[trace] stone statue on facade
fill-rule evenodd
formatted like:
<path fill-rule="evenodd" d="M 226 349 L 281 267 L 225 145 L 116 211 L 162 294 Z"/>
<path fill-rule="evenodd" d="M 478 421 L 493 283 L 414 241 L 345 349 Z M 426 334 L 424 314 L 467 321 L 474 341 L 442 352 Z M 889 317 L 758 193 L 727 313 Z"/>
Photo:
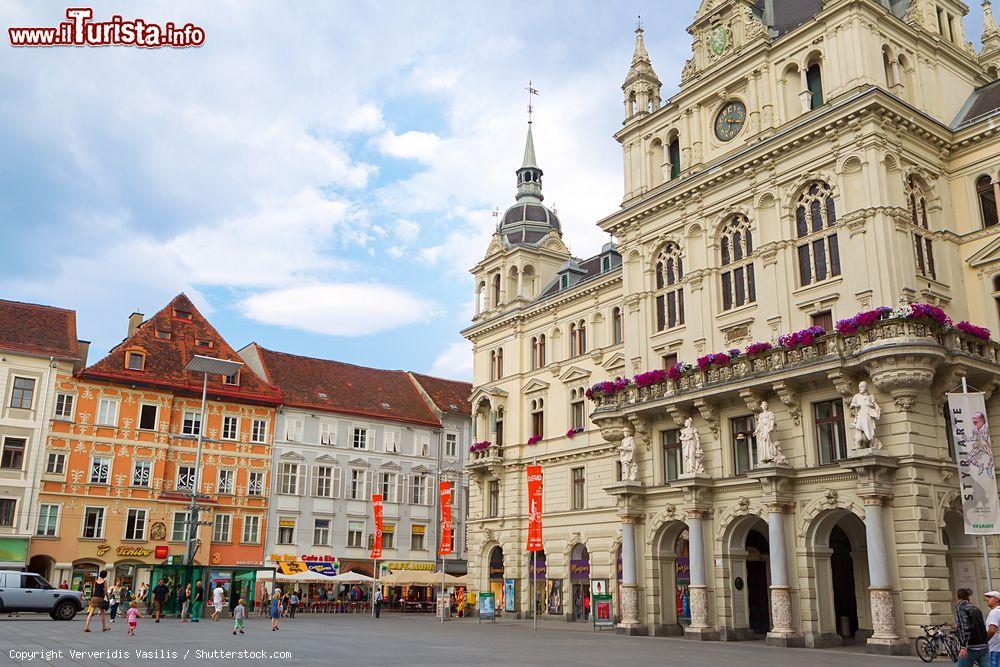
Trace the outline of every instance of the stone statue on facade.
<path fill-rule="evenodd" d="M 787 459 L 781 451 L 778 442 L 771 437 L 776 428 L 776 415 L 769 409 L 767 401 L 762 401 L 760 405 L 761 410 L 756 419 L 755 436 L 757 451 L 757 458 L 760 463 L 768 463 L 776 465 L 782 465 L 787 464 Z"/>
<path fill-rule="evenodd" d="M 683 461 L 683 472 L 686 474 L 704 474 L 705 472 L 703 460 L 705 456 L 700 444 L 700 438 L 697 430 L 693 425 L 693 420 L 689 417 L 684 420 L 684 427 L 680 433 L 680 438 Z"/>
<path fill-rule="evenodd" d="M 855 450 L 868 448 L 881 449 L 883 444 L 875 437 L 876 422 L 881 418 L 881 409 L 873 395 L 869 393 L 867 382 L 861 381 L 858 387 L 858 392 L 852 397 L 850 406 L 854 413 L 854 418 L 852 424 L 852 429 L 854 433 L 854 446 Z"/>
<path fill-rule="evenodd" d="M 619 447 L 619 459 L 621 466 L 623 481 L 636 481 L 637 477 L 637 465 L 634 459 L 635 449 L 635 442 L 632 429 L 627 426 L 623 428 L 623 437 Z"/>

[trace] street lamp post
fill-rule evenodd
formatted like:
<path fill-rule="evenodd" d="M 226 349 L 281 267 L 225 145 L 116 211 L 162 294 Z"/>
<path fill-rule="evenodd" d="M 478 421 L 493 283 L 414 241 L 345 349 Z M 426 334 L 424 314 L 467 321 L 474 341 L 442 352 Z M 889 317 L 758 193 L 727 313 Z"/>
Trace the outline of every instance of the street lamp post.
<path fill-rule="evenodd" d="M 207 383 L 209 374 L 215 375 L 230 376 L 239 371 L 244 364 L 239 362 L 195 355 L 185 368 L 186 370 L 203 374 L 203 384 L 201 402 L 201 409 L 197 434 L 197 445 L 194 478 L 190 492 L 190 500 L 188 520 L 188 537 L 185 564 L 193 565 L 198 546 L 198 528 L 201 523 L 198 517 L 199 511 L 198 502 L 201 473 L 202 448 L 203 432 L 206 422 Z"/>

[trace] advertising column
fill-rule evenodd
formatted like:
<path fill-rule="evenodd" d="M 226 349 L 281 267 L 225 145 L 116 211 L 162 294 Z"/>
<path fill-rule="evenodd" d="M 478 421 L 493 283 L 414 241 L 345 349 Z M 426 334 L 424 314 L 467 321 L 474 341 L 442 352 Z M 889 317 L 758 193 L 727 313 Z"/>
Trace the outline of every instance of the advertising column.
<path fill-rule="evenodd" d="M 535 599 L 534 587 L 537 583 L 534 574 L 538 569 L 537 558 L 538 552 L 543 551 L 542 522 L 542 495 L 543 491 L 542 468 L 538 465 L 527 466 L 528 496 L 528 522 L 527 551 L 532 553 L 532 575 L 529 579 L 532 590 L 530 596 L 531 601 Z M 533 629 L 537 629 L 537 605 L 533 604 L 532 618 L 533 622 Z"/>

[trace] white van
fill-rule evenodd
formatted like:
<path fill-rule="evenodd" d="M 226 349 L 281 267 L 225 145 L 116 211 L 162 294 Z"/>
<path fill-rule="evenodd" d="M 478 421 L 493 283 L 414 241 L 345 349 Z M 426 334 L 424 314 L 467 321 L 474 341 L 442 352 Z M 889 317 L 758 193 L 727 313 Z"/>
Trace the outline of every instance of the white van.
<path fill-rule="evenodd" d="M 55 620 L 71 620 L 84 608 L 82 592 L 56 588 L 52 586 L 40 575 L 26 572 L 0 570 L 0 612 L 47 612 Z"/>

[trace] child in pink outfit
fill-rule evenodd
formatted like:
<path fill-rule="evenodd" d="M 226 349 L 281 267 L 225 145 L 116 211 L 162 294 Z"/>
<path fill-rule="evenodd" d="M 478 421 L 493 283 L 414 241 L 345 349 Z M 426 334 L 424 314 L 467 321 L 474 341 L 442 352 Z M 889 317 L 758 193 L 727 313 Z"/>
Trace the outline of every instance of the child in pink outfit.
<path fill-rule="evenodd" d="M 128 636 L 134 636 L 137 625 L 137 621 L 141 616 L 138 610 L 134 605 L 128 609 L 126 614 L 128 625 Z"/>

